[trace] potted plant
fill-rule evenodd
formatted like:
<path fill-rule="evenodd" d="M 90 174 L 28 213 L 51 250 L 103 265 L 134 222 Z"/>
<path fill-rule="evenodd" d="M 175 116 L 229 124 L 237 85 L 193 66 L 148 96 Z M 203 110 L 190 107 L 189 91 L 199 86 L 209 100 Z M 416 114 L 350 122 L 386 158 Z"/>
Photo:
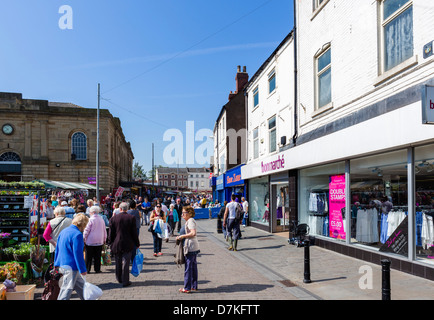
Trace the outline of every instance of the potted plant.
<path fill-rule="evenodd" d="M 3 251 L 2 258 L 3 261 L 12 261 L 14 258 L 13 254 L 14 252 L 14 248 L 12 247 L 6 247 L 8 248 L 3 248 L 2 251 Z"/>
<path fill-rule="evenodd" d="M 33 246 L 32 244 L 28 243 L 20 243 L 16 249 L 14 249 L 13 255 L 16 261 L 23 262 L 25 262 L 30 259 L 30 253 Z"/>

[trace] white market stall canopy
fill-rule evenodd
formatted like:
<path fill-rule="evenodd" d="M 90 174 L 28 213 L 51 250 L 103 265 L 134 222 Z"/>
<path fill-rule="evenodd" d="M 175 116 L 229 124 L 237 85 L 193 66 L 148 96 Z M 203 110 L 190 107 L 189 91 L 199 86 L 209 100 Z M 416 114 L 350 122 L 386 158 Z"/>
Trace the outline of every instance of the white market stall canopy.
<path fill-rule="evenodd" d="M 39 181 L 45 184 L 46 189 L 49 188 L 58 188 L 70 190 L 77 189 L 81 189 L 96 190 L 96 185 L 88 184 L 89 183 L 71 182 L 61 181 L 45 180 L 41 179 L 37 181 Z M 100 187 L 99 190 L 104 190 L 104 189 Z"/>

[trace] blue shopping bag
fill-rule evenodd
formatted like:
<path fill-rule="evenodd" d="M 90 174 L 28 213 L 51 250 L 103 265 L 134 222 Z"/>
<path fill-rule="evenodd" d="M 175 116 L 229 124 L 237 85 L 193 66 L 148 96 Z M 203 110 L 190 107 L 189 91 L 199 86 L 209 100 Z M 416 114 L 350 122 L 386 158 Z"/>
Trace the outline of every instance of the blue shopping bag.
<path fill-rule="evenodd" d="M 138 248 L 136 251 L 136 254 L 134 258 L 132 267 L 131 272 L 132 275 L 136 277 L 139 275 L 143 267 L 143 255 Z"/>

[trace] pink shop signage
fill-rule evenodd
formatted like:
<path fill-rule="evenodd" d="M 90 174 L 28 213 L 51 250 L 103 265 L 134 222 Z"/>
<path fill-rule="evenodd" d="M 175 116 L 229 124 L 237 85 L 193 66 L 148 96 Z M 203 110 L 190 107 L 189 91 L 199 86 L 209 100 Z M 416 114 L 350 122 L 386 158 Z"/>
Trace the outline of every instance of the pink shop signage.
<path fill-rule="evenodd" d="M 275 171 L 282 169 L 284 169 L 285 166 L 284 155 L 279 155 L 277 159 L 269 162 L 263 163 L 265 162 L 261 162 L 261 172 L 264 173 Z"/>

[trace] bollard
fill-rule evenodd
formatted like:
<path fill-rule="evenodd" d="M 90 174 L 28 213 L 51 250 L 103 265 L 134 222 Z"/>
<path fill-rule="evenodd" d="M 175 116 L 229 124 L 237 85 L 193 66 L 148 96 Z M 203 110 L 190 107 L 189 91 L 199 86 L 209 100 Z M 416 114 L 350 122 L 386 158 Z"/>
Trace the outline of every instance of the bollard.
<path fill-rule="evenodd" d="M 303 282 L 306 283 L 311 283 L 310 274 L 310 254 L 309 250 L 310 244 L 310 240 L 305 240 L 303 241 L 304 251 L 304 278 Z"/>
<path fill-rule="evenodd" d="M 390 267 L 391 263 L 390 260 L 383 259 L 385 260 L 381 260 L 382 268 L 382 300 L 391 300 L 391 295 L 390 276 Z"/>

